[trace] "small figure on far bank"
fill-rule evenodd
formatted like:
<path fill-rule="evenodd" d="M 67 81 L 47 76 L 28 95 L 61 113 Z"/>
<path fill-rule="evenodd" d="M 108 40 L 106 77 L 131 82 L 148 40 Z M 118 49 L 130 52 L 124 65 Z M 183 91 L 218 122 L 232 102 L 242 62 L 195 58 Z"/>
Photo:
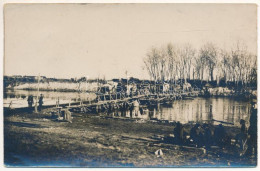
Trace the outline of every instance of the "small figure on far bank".
<path fill-rule="evenodd" d="M 27 100 L 28 102 L 28 107 L 30 108 L 34 107 L 32 106 L 34 101 L 33 99 L 33 96 L 31 95 L 29 95 Z"/>
<path fill-rule="evenodd" d="M 39 109 L 38 107 L 39 111 L 41 111 L 43 103 L 43 95 L 41 94 L 39 98 Z"/>

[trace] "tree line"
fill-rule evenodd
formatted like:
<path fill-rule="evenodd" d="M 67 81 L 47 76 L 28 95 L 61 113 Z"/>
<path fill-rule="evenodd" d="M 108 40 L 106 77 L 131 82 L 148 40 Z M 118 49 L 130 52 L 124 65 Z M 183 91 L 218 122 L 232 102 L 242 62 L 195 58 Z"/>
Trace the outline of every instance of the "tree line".
<path fill-rule="evenodd" d="M 146 55 L 143 60 L 146 68 L 149 74 L 151 80 L 162 82 L 167 81 L 174 83 L 178 80 L 197 80 L 216 81 L 233 82 L 237 84 L 241 84 L 243 86 L 247 86 L 253 83 L 256 83 L 257 75 L 257 57 L 253 54 L 248 51 L 246 46 L 238 43 L 235 47 L 229 50 L 225 50 L 218 47 L 212 43 L 207 43 L 202 46 L 199 50 L 194 49 L 191 44 L 185 44 L 181 46 L 177 46 L 172 44 L 173 43 L 169 43 L 165 46 L 159 47 L 151 47 L 148 51 Z"/>

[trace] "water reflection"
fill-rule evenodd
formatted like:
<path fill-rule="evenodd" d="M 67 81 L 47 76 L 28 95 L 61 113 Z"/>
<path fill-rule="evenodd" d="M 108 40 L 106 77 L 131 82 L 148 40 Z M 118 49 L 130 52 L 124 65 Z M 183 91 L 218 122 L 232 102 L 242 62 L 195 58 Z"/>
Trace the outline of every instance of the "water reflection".
<path fill-rule="evenodd" d="M 115 117 L 138 118 L 142 119 L 157 120 L 166 120 L 171 122 L 178 121 L 182 123 L 195 122 L 208 122 L 214 124 L 220 124 L 216 121 L 222 121 L 233 124 L 238 127 L 240 119 L 249 120 L 250 112 L 250 103 L 246 101 L 238 101 L 234 99 L 226 98 L 202 98 L 198 97 L 194 99 L 184 100 L 178 100 L 174 101 L 171 107 L 167 105 L 168 106 L 161 105 L 157 107 L 151 108 L 141 108 L 138 110 L 133 109 L 124 111 L 120 110 L 115 110 L 107 114 L 108 116 Z"/>
<path fill-rule="evenodd" d="M 247 101 L 239 101 L 234 99 L 228 98 L 203 98 L 197 97 L 193 99 L 181 100 L 176 100 L 171 104 L 164 105 L 160 105 L 156 107 L 150 108 L 139 107 L 131 110 L 119 110 L 109 111 L 107 115 L 113 117 L 138 118 L 153 120 L 181 121 L 181 123 L 196 122 L 210 122 L 214 124 L 219 124 L 218 122 L 214 122 L 211 120 L 215 120 L 222 121 L 232 123 L 238 126 L 241 118 L 248 121 L 249 117 L 250 109 L 250 103 Z M 76 101 L 80 99 L 85 101 L 96 98 L 94 94 L 83 93 L 69 92 L 56 92 L 41 91 L 38 93 L 44 95 L 44 105 L 55 104 L 55 100 L 59 98 L 61 100 Z M 15 90 L 9 90 L 4 93 L 4 105 L 8 106 L 11 100 L 13 104 L 19 107 L 28 107 L 27 98 L 30 95 L 37 96 L 37 91 Z M 16 98 L 16 102 L 12 100 Z"/>

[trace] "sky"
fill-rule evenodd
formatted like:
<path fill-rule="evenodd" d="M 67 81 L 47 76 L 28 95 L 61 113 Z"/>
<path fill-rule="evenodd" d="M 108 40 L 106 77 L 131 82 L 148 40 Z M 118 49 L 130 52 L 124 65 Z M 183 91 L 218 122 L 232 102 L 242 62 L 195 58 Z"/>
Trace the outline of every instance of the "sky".
<path fill-rule="evenodd" d="M 143 59 L 146 55 L 147 51 L 152 47 L 160 47 L 164 46 L 168 43 L 179 45 L 190 43 L 194 48 L 198 49 L 206 43 L 211 42 L 221 48 L 228 49 L 232 47 L 239 41 L 247 45 L 250 52 L 256 54 L 257 46 L 257 6 L 254 4 L 7 4 L 4 8 L 4 75 L 40 75 L 49 77 L 62 78 L 88 77 L 89 78 L 125 78 L 128 70 L 128 76 L 149 79 L 148 73 L 144 69 Z"/>

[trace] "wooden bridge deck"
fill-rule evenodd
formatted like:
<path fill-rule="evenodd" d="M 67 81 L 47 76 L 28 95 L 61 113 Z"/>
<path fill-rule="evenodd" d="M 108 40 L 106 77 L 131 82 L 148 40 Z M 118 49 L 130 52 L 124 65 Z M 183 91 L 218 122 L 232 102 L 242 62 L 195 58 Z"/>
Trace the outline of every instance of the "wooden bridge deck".
<path fill-rule="evenodd" d="M 110 96 L 111 95 L 98 95 L 101 96 L 96 98 L 100 100 L 97 101 L 99 102 L 84 104 L 84 102 L 79 105 L 74 105 L 69 107 L 71 108 L 75 108 L 86 107 L 86 108 L 90 107 L 94 107 L 99 106 L 106 105 L 110 103 L 118 104 L 119 103 L 128 102 L 133 99 L 145 100 L 150 101 L 158 102 L 158 103 L 166 99 L 172 98 L 176 99 L 177 97 L 181 98 L 184 96 L 198 96 L 199 92 L 200 91 L 195 91 L 191 92 L 185 92 L 175 93 L 169 94 L 171 93 L 152 94 L 145 94 L 133 96 L 123 96 L 124 98 L 119 99 L 115 99 L 107 100 L 104 98 L 102 98 L 106 100 L 103 100 L 99 97 Z"/>
<path fill-rule="evenodd" d="M 69 103 L 65 104 L 61 104 L 58 106 L 63 107 L 68 107 L 73 109 L 78 108 L 96 108 L 101 106 L 105 106 L 112 103 L 117 104 L 125 102 L 129 102 L 133 99 L 138 99 L 144 101 L 150 101 L 153 103 L 159 103 L 163 101 L 164 100 L 169 100 L 167 101 L 176 100 L 174 99 L 190 96 L 198 96 L 199 92 L 199 91 L 186 92 L 182 91 L 180 92 L 172 92 L 156 94 L 145 94 L 145 93 L 133 96 L 125 96 L 127 95 L 121 93 L 113 94 L 101 95 L 97 95 L 97 101 L 95 102 L 86 101 Z M 43 106 L 44 108 L 53 107 L 59 107 L 56 105 L 52 105 L 48 106 Z M 22 109 L 26 111 L 28 107 L 26 107 Z M 16 110 L 15 108 L 11 110 Z"/>

